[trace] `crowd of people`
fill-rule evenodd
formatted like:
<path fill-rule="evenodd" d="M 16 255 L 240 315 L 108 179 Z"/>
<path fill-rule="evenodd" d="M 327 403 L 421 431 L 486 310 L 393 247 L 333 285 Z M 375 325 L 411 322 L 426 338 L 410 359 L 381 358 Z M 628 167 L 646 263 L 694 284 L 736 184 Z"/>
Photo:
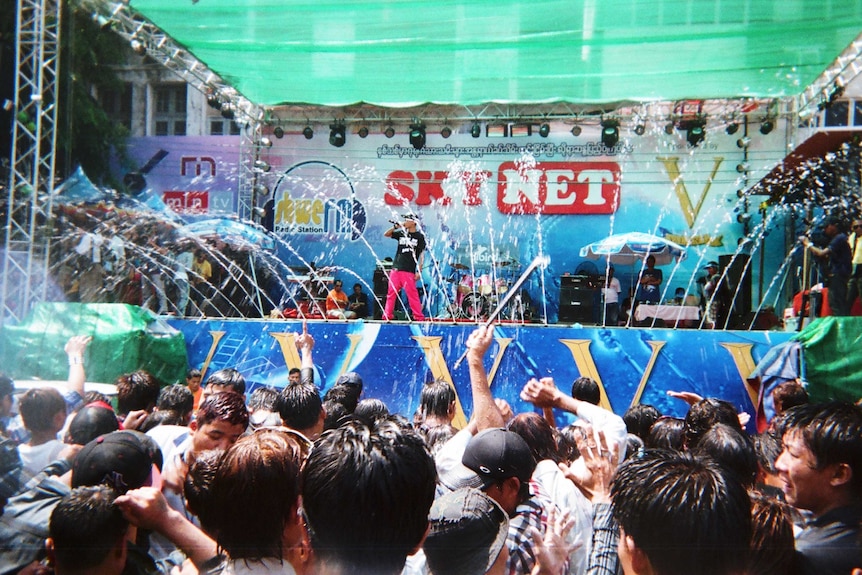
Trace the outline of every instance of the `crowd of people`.
<path fill-rule="evenodd" d="M 65 389 L 34 388 L 16 396 L 12 380 L 0 377 L 0 574 L 23 573 L 303 574 L 446 575 L 451 574 L 860 575 L 862 565 L 862 407 L 847 402 L 812 403 L 800 382 L 781 383 L 772 394 L 776 415 L 765 431 L 753 435 L 744 429 L 747 418 L 726 401 L 681 391 L 668 394 L 690 405 L 684 419 L 665 416 L 653 405 L 634 405 L 621 416 L 601 406 L 602 392 L 595 380 L 581 376 L 564 392 L 551 376 L 524 382 L 520 394 L 534 409 L 518 414 L 490 388 L 485 362 L 494 342 L 494 325 L 477 327 L 466 341 L 472 412 L 461 430 L 454 427 L 458 397 L 449 381 L 426 382 L 411 420 L 365 393 L 361 374 L 345 372 L 324 393 L 314 381 L 314 339 L 305 326 L 293 338 L 300 360 L 281 388 L 248 388 L 242 373 L 227 367 L 208 374 L 191 368 L 185 381 L 164 386 L 143 370 L 120 376 L 115 399 L 83 390 L 89 337 L 73 336 L 65 346 L 70 371 Z M 570 413 L 575 422 L 558 427 L 560 412 Z"/>

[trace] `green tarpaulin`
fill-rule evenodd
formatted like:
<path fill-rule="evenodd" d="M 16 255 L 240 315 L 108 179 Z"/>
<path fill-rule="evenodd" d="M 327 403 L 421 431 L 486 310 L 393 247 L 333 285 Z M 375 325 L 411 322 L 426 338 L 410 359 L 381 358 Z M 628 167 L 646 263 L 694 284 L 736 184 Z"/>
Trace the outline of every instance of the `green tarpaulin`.
<path fill-rule="evenodd" d="M 804 376 L 809 385 L 808 391 L 812 401 L 823 401 L 836 399 L 856 401 L 862 398 L 862 317 L 824 317 L 813 322 L 809 325 L 794 338 L 803 345 Z"/>
<path fill-rule="evenodd" d="M 85 354 L 86 380 L 92 382 L 111 383 L 120 375 L 140 369 L 148 371 L 165 384 L 183 382 L 187 365 L 186 347 L 183 335 L 148 311 L 136 306 L 121 304 L 44 303 L 39 305 L 18 325 L 6 325 L 0 333 L 0 370 L 14 379 L 66 380 L 68 373 L 68 363 L 64 347 L 69 338 L 75 335 L 89 335 L 94 337 Z"/>

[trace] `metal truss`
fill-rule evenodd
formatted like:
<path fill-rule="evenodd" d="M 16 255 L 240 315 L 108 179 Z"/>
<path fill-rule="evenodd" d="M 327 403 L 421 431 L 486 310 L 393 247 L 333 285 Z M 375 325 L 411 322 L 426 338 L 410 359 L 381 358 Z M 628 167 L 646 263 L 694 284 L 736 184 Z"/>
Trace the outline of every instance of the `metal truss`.
<path fill-rule="evenodd" d="M 36 303 L 46 300 L 49 282 L 48 272 L 52 225 L 52 201 L 54 185 L 57 111 L 57 98 L 61 20 L 60 0 L 17 0 L 15 76 L 11 159 L 6 204 L 4 247 L 2 258 L 2 284 L 0 288 L 0 325 L 22 319 Z"/>

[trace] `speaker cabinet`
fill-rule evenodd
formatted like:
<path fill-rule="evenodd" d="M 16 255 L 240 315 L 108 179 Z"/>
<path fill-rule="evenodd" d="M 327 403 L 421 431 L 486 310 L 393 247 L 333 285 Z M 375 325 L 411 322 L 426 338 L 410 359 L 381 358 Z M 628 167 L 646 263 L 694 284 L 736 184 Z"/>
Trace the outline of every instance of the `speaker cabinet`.
<path fill-rule="evenodd" d="M 374 298 L 368 298 L 372 301 L 369 302 L 374 311 L 373 315 L 374 319 L 382 319 L 383 307 L 385 304 L 388 288 L 388 279 L 384 270 L 378 267 L 374 272 L 373 279 Z M 379 305 L 376 303 L 379 299 Z"/>
<path fill-rule="evenodd" d="M 595 299 L 596 291 L 578 286 L 564 285 L 560 290 L 560 295 L 558 321 L 569 323 L 594 323 L 594 318 Z"/>
<path fill-rule="evenodd" d="M 726 270 L 726 276 L 731 295 L 735 297 L 733 309 L 730 315 L 729 327 L 738 328 L 740 323 L 752 311 L 752 288 L 751 269 L 749 263 L 750 256 L 743 254 L 735 256 L 729 255 L 722 255 L 717 259 L 722 270 Z"/>

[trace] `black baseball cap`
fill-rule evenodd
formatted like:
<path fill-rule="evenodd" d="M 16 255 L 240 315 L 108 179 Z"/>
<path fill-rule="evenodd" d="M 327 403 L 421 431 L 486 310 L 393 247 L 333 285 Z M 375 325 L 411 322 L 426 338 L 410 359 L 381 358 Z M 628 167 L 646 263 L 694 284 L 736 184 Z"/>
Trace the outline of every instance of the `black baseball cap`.
<path fill-rule="evenodd" d="M 712 267 L 717 269 L 720 267 L 718 263 L 714 261 L 709 261 L 704 267 L 704 269 Z"/>
<path fill-rule="evenodd" d="M 162 452 L 153 439 L 138 431 L 122 430 L 99 436 L 85 445 L 75 458 L 72 469 L 72 488 L 104 484 L 111 485 L 119 494 L 150 484 L 157 486 L 159 477 L 158 472 L 162 464 Z"/>
<path fill-rule="evenodd" d="M 476 473 L 481 479 L 485 487 L 496 481 L 516 477 L 523 483 L 529 481 L 535 468 L 536 464 L 529 447 L 525 440 L 517 433 L 500 428 L 482 430 L 469 441 L 462 458 L 463 465 Z"/>

